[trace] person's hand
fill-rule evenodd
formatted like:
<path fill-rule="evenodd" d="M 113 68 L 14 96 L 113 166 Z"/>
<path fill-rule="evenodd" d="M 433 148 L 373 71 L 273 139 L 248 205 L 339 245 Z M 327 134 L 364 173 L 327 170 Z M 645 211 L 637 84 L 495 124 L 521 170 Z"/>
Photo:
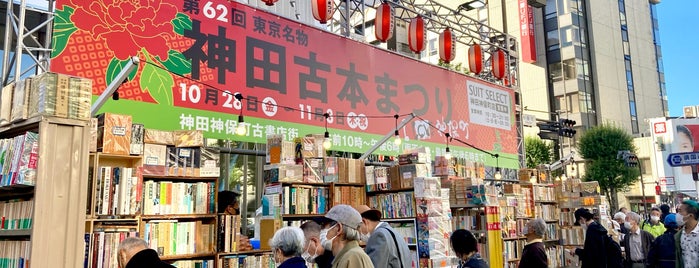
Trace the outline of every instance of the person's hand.
<path fill-rule="evenodd" d="M 582 248 L 576 248 L 574 253 L 576 254 L 574 255 L 582 256 L 583 250 Z"/>

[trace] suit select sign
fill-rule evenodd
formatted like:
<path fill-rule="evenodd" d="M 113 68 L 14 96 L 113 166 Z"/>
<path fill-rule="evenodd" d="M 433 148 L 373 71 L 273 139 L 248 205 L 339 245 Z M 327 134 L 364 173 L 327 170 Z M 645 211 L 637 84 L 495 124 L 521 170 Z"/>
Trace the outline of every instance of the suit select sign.
<path fill-rule="evenodd" d="M 351 40 L 234 2 L 223 0 L 183 0 L 119 1 L 106 6 L 93 1 L 57 0 L 52 71 L 94 79 L 93 95 L 100 94 L 131 56 L 138 56 L 143 62 L 119 90 L 122 100 L 108 103 L 102 110 L 132 114 L 135 121 L 156 129 L 200 129 L 210 138 L 233 139 L 263 143 L 267 134 L 282 134 L 287 139 L 325 131 L 324 112 L 331 115 L 327 122 L 336 149 L 362 153 L 395 127 L 393 115 L 414 113 L 441 130 L 484 149 L 514 156 L 517 151 L 517 137 L 513 114 L 513 91 Z M 426 122 L 415 120 L 400 131 L 401 136 L 410 140 L 402 148 L 382 147 L 380 153 L 395 154 L 401 149 L 417 146 L 444 147 L 445 138 L 443 134 L 426 126 Z M 241 110 L 248 130 L 246 136 L 232 136 Z M 483 91 L 471 96 L 467 84 Z M 237 91 L 247 98 L 241 102 L 232 97 Z M 470 149 L 460 148 L 468 157 Z"/>

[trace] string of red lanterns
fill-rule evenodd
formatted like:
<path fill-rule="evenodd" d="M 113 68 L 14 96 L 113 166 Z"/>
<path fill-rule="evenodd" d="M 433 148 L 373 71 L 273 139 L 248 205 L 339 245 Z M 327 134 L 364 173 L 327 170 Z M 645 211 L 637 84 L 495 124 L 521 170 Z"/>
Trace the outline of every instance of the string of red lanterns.
<path fill-rule="evenodd" d="M 333 0 L 315 0 L 311 1 L 313 17 L 317 20 L 322 24 L 326 24 L 331 17 L 333 12 Z"/>
<path fill-rule="evenodd" d="M 408 41 L 409 47 L 413 52 L 418 53 L 422 52 L 425 48 L 426 40 L 426 26 L 424 20 L 421 16 L 417 16 L 411 20 L 409 25 L 408 36 Z"/>
<path fill-rule="evenodd" d="M 446 63 L 449 63 L 454 60 L 455 56 L 455 39 L 454 35 L 448 27 L 439 35 L 439 53 L 440 59 Z"/>

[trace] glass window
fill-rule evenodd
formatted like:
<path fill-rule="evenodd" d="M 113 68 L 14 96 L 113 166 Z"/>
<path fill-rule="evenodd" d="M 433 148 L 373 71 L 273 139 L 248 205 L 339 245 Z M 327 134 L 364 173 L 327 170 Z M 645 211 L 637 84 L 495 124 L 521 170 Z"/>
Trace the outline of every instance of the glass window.
<path fill-rule="evenodd" d="M 554 18 L 555 18 L 557 13 L 556 10 L 556 5 L 555 0 L 548 0 L 544 10 L 545 14 L 545 19 Z"/>
<path fill-rule="evenodd" d="M 549 64 L 549 68 L 548 69 L 549 73 L 549 77 L 553 82 L 557 82 L 562 80 L 562 76 L 561 63 L 559 62 L 557 63 L 555 63 Z"/>
<path fill-rule="evenodd" d="M 630 59 L 630 47 L 629 42 L 622 42 L 623 48 L 624 53 L 625 57 L 629 57 Z"/>
<path fill-rule="evenodd" d="M 622 36 L 622 41 L 626 41 L 627 42 L 629 41 L 628 36 L 628 31 L 625 26 L 622 26 L 621 32 Z"/>
<path fill-rule="evenodd" d="M 619 12 L 621 13 L 625 13 L 625 1 L 623 0 L 619 0 L 618 2 Z"/>
<path fill-rule="evenodd" d="M 547 37 L 546 44 L 550 46 L 552 45 L 559 44 L 559 34 L 558 30 L 554 30 L 547 32 L 546 37 Z"/>
<path fill-rule="evenodd" d="M 627 84 L 631 86 L 633 86 L 633 76 L 631 70 L 627 70 L 626 72 L 626 76 Z"/>
<path fill-rule="evenodd" d="M 569 59 L 563 61 L 564 70 L 565 78 L 566 80 L 575 79 L 577 78 L 576 73 L 576 64 L 575 59 Z"/>
<path fill-rule="evenodd" d="M 429 44 L 430 56 L 433 56 L 438 54 L 437 43 L 436 45 L 437 39 L 434 38 L 429 40 Z"/>
<path fill-rule="evenodd" d="M 625 59 L 625 70 L 629 71 L 630 69 L 631 71 L 631 63 L 630 59 Z"/>
<path fill-rule="evenodd" d="M 262 193 L 257 191 L 262 184 L 262 181 L 257 179 L 262 178 L 263 167 L 266 159 L 262 156 L 235 154 L 221 154 L 221 161 L 224 166 L 226 171 L 222 176 L 221 184 L 224 189 L 231 190 L 236 189 L 241 195 L 240 200 L 241 217 L 248 220 L 242 224 L 242 228 L 245 235 L 253 235 L 254 228 L 253 227 L 255 211 L 260 205 L 258 202 Z M 248 143 L 235 143 L 231 146 L 238 149 L 265 150 L 256 147 L 265 145 L 260 145 Z"/>
<path fill-rule="evenodd" d="M 637 118 L 633 117 L 631 121 L 632 132 L 633 134 L 637 134 L 639 133 L 639 129 L 638 122 Z"/>
<path fill-rule="evenodd" d="M 636 117 L 637 116 L 636 112 L 636 108 L 635 101 L 630 101 L 629 104 L 630 110 L 630 114 L 632 117 Z"/>

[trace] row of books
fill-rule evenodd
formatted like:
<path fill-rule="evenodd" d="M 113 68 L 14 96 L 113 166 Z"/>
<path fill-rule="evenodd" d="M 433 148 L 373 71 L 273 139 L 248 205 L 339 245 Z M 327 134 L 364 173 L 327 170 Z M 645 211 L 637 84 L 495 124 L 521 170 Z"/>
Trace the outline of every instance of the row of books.
<path fill-rule="evenodd" d="M 233 252 L 237 251 L 237 245 L 240 227 L 241 227 L 241 220 L 240 216 L 234 215 L 219 215 L 218 219 L 217 244 L 217 252 Z"/>
<path fill-rule="evenodd" d="M 174 266 L 178 268 L 214 268 L 214 260 L 181 260 L 173 263 L 173 267 Z"/>
<path fill-rule="evenodd" d="M 349 186 L 335 186 L 333 196 L 334 204 L 345 204 L 353 206 L 356 206 L 365 204 L 366 196 L 366 192 L 363 187 Z"/>
<path fill-rule="evenodd" d="M 162 256 L 213 252 L 216 237 L 215 233 L 216 229 L 214 224 L 206 224 L 201 221 L 187 222 L 178 222 L 175 220 L 159 220 L 147 222 L 143 231 L 145 240 L 149 243 L 150 248 L 157 250 L 158 254 Z"/>
<path fill-rule="evenodd" d="M 327 212 L 329 203 L 329 187 L 297 186 L 284 186 L 283 189 L 282 199 L 283 207 L 282 214 L 323 214 Z"/>
<path fill-rule="evenodd" d="M 117 256 L 119 243 L 128 237 L 137 237 L 138 234 L 134 228 L 114 228 L 104 229 L 98 228 L 92 233 L 85 234 L 85 240 L 86 244 L 85 249 L 85 257 L 84 264 L 86 268 L 114 268 L 118 267 Z"/>
<path fill-rule="evenodd" d="M 38 161 L 39 134 L 32 132 L 26 132 L 25 134 L 19 135 L 12 138 L 0 140 L 0 153 L 3 157 L 0 160 L 0 186 L 21 185 L 35 185 L 36 172 Z"/>
<path fill-rule="evenodd" d="M 404 238 L 407 244 L 417 244 L 417 238 L 416 227 L 414 223 L 412 222 L 389 222 L 391 223 L 387 223 L 394 229 L 394 231 L 402 235 Z"/>
<path fill-rule="evenodd" d="M 549 186 L 535 185 L 533 186 L 534 196 L 536 196 L 536 201 L 547 201 L 552 202 L 556 201 L 556 197 L 555 188 Z"/>
<path fill-rule="evenodd" d="M 28 201 L 16 201 L 4 202 L 0 203 L 1 221 L 1 230 L 8 230 L 31 229 L 32 227 L 33 210 L 34 206 L 34 200 Z"/>
<path fill-rule="evenodd" d="M 547 223 L 546 226 L 544 238 L 546 240 L 557 240 L 558 238 L 558 225 L 556 224 L 551 223 Z"/>
<path fill-rule="evenodd" d="M 7 241 L 0 241 L 0 267 L 26 268 L 30 267 L 31 241 L 13 241 L 9 240 Z"/>
<path fill-rule="evenodd" d="M 560 236 L 561 244 L 564 245 L 583 245 L 584 241 L 584 233 L 582 228 L 576 227 L 572 227 L 574 228 L 562 228 L 560 231 Z"/>
<path fill-rule="evenodd" d="M 559 220 L 560 213 L 558 207 L 554 205 L 542 204 L 537 204 L 535 207 L 536 217 L 542 219 L 546 221 L 555 221 Z"/>
<path fill-rule="evenodd" d="M 217 267 L 226 268 L 274 268 L 274 262 L 271 257 L 271 254 L 264 254 L 260 255 L 244 255 L 226 256 L 220 259 Z"/>
<path fill-rule="evenodd" d="M 211 182 L 201 182 L 191 183 L 164 181 L 151 181 L 149 180 L 144 182 L 143 187 L 144 197 L 143 214 L 148 215 L 183 214 L 208 214 L 215 213 L 215 207 L 216 203 L 215 196 L 216 194 L 215 183 Z"/>
<path fill-rule="evenodd" d="M 503 253 L 505 256 L 506 260 L 512 260 L 521 258 L 521 256 L 523 249 L 526 244 L 526 240 L 519 239 L 521 240 L 518 240 L 504 241 L 504 244 Z"/>
<path fill-rule="evenodd" d="M 452 224 L 455 229 L 476 230 L 484 230 L 485 215 L 481 215 L 481 211 L 477 210 L 469 209 L 462 209 L 458 210 L 452 210 Z"/>
<path fill-rule="evenodd" d="M 95 210 L 97 215 L 135 215 L 140 209 L 139 205 L 141 196 L 138 190 L 140 183 L 140 179 L 135 169 L 127 167 L 121 167 L 103 166 L 98 168 L 98 174 L 96 179 Z"/>
<path fill-rule="evenodd" d="M 533 217 L 534 213 L 534 200 L 532 188 L 525 187 L 521 187 L 521 193 L 522 191 L 521 199 L 518 200 L 517 217 Z"/>
<path fill-rule="evenodd" d="M 414 193 L 412 192 L 401 192 L 399 193 L 378 194 L 369 198 L 369 206 L 382 212 L 382 218 L 408 218 L 416 216 L 416 209 Z"/>
<path fill-rule="evenodd" d="M 548 261 L 549 267 L 555 268 L 558 267 L 562 267 L 562 260 L 561 256 L 563 255 L 563 251 L 562 247 L 558 246 L 550 246 L 545 248 Z"/>

